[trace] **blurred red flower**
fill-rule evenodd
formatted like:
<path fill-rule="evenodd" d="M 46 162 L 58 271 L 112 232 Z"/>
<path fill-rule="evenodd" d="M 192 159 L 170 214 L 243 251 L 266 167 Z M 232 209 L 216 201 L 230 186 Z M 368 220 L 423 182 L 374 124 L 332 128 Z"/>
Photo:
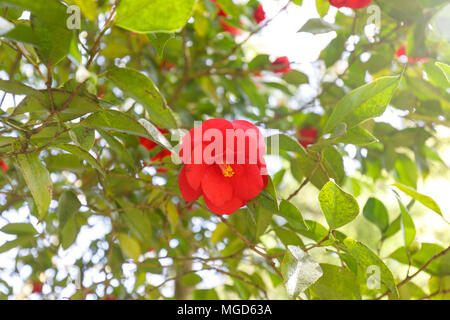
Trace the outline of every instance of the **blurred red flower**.
<path fill-rule="evenodd" d="M 32 284 L 32 293 L 40 293 L 42 292 L 43 284 L 39 281 L 33 281 Z"/>
<path fill-rule="evenodd" d="M 149 151 L 153 150 L 154 148 L 158 146 L 158 144 L 151 140 L 144 137 L 139 137 L 139 141 L 142 146 L 143 146 Z M 165 149 L 159 152 L 150 159 L 153 161 L 161 161 L 166 157 L 171 156 L 171 152 L 169 150 Z M 165 129 L 159 128 L 158 129 L 162 134 L 166 134 L 170 132 L 169 131 Z"/>
<path fill-rule="evenodd" d="M 371 2 L 373 0 L 331 0 L 329 1 L 331 5 L 338 8 L 345 7 L 351 8 L 354 9 L 359 9 L 367 7 Z"/>
<path fill-rule="evenodd" d="M 400 57 L 405 56 L 408 58 L 408 62 L 413 63 L 422 62 L 422 63 L 427 61 L 430 59 L 427 57 L 408 57 L 406 54 L 406 45 L 401 45 L 396 52 L 396 57 L 398 58 L 402 58 Z"/>
<path fill-rule="evenodd" d="M 260 4 L 259 4 L 254 11 L 254 17 L 258 24 L 265 20 L 266 16 L 265 12 L 262 5 Z"/>
<path fill-rule="evenodd" d="M 7 172 L 9 170 L 9 166 L 2 160 L 0 160 L 0 166 L 4 172 Z"/>
<path fill-rule="evenodd" d="M 306 148 L 307 146 L 315 143 L 317 139 L 318 135 L 318 132 L 316 128 L 310 127 L 306 127 L 308 128 L 303 128 L 298 131 L 299 139 L 298 139 L 301 145 Z"/>
<path fill-rule="evenodd" d="M 275 68 L 274 71 L 276 73 L 283 73 L 283 74 L 287 73 L 291 71 L 289 59 L 285 56 L 283 56 L 278 58 L 274 61 L 272 63 L 273 66 L 277 66 L 276 70 Z"/>

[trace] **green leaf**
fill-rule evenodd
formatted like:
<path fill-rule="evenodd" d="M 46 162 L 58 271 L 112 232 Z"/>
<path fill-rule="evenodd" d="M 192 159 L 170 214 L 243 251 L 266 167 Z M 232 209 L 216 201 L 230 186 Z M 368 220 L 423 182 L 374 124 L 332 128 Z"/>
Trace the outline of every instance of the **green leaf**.
<path fill-rule="evenodd" d="M 284 134 L 279 134 L 271 136 L 267 137 L 267 142 L 270 141 L 270 143 L 267 143 L 267 154 L 274 154 L 280 150 L 289 151 L 304 155 L 306 155 L 305 149 L 301 146 L 299 142 L 291 137 Z"/>
<path fill-rule="evenodd" d="M 59 221 L 59 228 L 61 232 L 65 226 L 70 219 L 76 214 L 81 206 L 81 204 L 76 195 L 72 191 L 68 190 L 63 192 L 58 201 L 58 206 L 57 213 Z"/>
<path fill-rule="evenodd" d="M 117 236 L 118 242 L 119 240 L 119 245 L 121 249 L 127 258 L 132 259 L 136 261 L 138 259 L 141 252 L 141 248 L 139 242 L 135 239 L 131 237 L 124 233 L 118 233 Z"/>
<path fill-rule="evenodd" d="M 406 194 L 410 196 L 438 214 L 443 218 L 443 214 L 440 208 L 436 202 L 430 197 L 419 193 L 413 189 L 409 187 L 399 183 L 394 183 L 393 185 Z"/>
<path fill-rule="evenodd" d="M 154 84 L 152 80 L 143 74 L 133 69 L 112 67 L 107 73 L 107 78 L 114 82 L 126 95 L 128 95 L 143 105 L 149 115 L 151 120 L 156 124 L 164 128 L 176 128 L 177 124 L 174 115 L 168 106 L 164 98 Z"/>
<path fill-rule="evenodd" d="M 305 247 L 303 242 L 299 236 L 294 231 L 279 227 L 281 228 L 276 228 L 275 231 L 276 234 L 279 239 L 286 247 L 290 245 L 297 246 L 303 248 Z"/>
<path fill-rule="evenodd" d="M 167 43 L 172 37 L 172 35 L 167 33 L 152 33 L 147 35 L 147 36 L 153 44 L 154 46 L 157 51 L 158 56 L 162 58 L 164 53 L 164 49 Z"/>
<path fill-rule="evenodd" d="M 21 236 L 31 235 L 32 236 L 37 234 L 38 233 L 31 223 L 10 223 L 1 228 L 0 231 L 9 234 Z"/>
<path fill-rule="evenodd" d="M 55 65 L 70 52 L 70 46 L 74 35 L 73 31 L 67 28 L 66 21 L 68 17 L 66 13 L 66 6 L 57 1 L 49 1 L 43 2 L 39 1 L 19 0 L 1 0 L 5 4 L 10 4 L 14 7 L 18 7 L 31 12 L 31 23 L 33 30 L 33 37 L 36 38 L 33 42 L 37 43 L 38 53 L 41 58 L 46 64 L 50 62 Z M 13 30 L 9 32 L 9 37 L 13 34 L 17 34 Z M 19 41 L 22 39 L 15 39 Z"/>
<path fill-rule="evenodd" d="M 121 0 L 118 5 L 117 12 L 116 24 L 121 27 L 128 30 L 139 33 L 160 32 L 174 32 L 183 27 L 191 15 L 196 0 L 144 0 L 140 1 L 130 0 Z"/>
<path fill-rule="evenodd" d="M 309 81 L 308 77 L 303 73 L 299 71 L 295 70 L 293 70 L 283 75 L 283 80 L 284 80 L 290 84 L 297 86 L 302 85 L 300 84 L 308 83 Z"/>
<path fill-rule="evenodd" d="M 379 200 L 375 198 L 369 198 L 366 203 L 363 209 L 363 213 L 364 217 L 376 225 L 380 230 L 382 234 L 388 229 L 389 225 L 389 216 L 386 208 L 383 203 Z"/>
<path fill-rule="evenodd" d="M 62 249 L 66 250 L 74 243 L 77 237 L 79 230 L 78 223 L 77 225 L 76 215 L 72 215 L 61 230 L 60 231 L 61 243 Z"/>
<path fill-rule="evenodd" d="M 76 126 L 78 127 L 73 128 L 69 133 L 73 141 L 79 146 L 87 151 L 88 151 L 93 147 L 95 140 L 95 130 L 91 128 L 80 126 Z"/>
<path fill-rule="evenodd" d="M 144 211 L 137 209 L 131 208 L 133 207 L 133 203 L 123 199 L 117 198 L 116 200 L 119 204 L 122 209 L 119 214 L 133 234 L 138 239 L 149 247 L 151 244 L 153 233 L 151 222 L 148 215 Z"/>
<path fill-rule="evenodd" d="M 83 160 L 84 160 L 96 169 L 103 175 L 105 175 L 105 172 L 103 168 L 99 162 L 87 151 L 76 145 L 70 144 L 58 144 L 54 146 L 57 147 L 70 153 L 78 157 Z"/>
<path fill-rule="evenodd" d="M 297 207 L 290 202 L 286 200 L 282 200 L 280 204 L 279 215 L 283 217 L 287 220 L 289 225 L 295 230 L 302 229 L 306 230 L 307 228 L 304 221 L 302 216 L 301 213 Z"/>
<path fill-rule="evenodd" d="M 314 34 L 319 34 L 326 33 L 340 29 L 340 26 L 326 22 L 326 21 L 320 18 L 313 18 L 311 19 L 310 19 L 302 26 L 298 32 L 308 32 Z"/>
<path fill-rule="evenodd" d="M 31 153 L 27 154 L 19 154 L 17 157 L 17 163 L 31 193 L 35 202 L 39 216 L 41 221 L 47 213 L 52 197 L 52 191 L 53 189 L 50 175 L 46 168 L 39 159 L 37 153 Z"/>
<path fill-rule="evenodd" d="M 35 246 L 35 240 L 34 236 L 19 236 L 17 239 L 5 242 L 5 243 L 0 246 L 0 253 L 2 253 L 10 250 L 17 247 L 28 248 Z"/>
<path fill-rule="evenodd" d="M 400 200 L 401 199 L 398 199 L 398 203 L 401 211 L 401 229 L 402 229 L 406 247 L 409 247 L 415 239 L 416 231 L 414 223 L 407 209 Z"/>
<path fill-rule="evenodd" d="M 316 297 L 322 300 L 357 300 L 361 299 L 359 282 L 355 274 L 347 269 L 335 265 L 327 264 L 320 264 L 323 274 L 323 276 L 316 282 L 309 289 L 313 297 Z"/>
<path fill-rule="evenodd" d="M 136 169 L 136 161 L 122 143 L 113 136 L 102 130 L 98 130 L 101 135 L 106 141 L 113 152 L 117 154 L 119 158 L 131 168 L 134 170 Z"/>
<path fill-rule="evenodd" d="M 328 224 L 331 229 L 336 229 L 348 223 L 356 218 L 359 213 L 359 206 L 355 198 L 351 195 L 345 192 L 337 185 L 333 181 L 329 181 L 322 189 L 319 194 L 319 200 L 322 211 L 324 214 Z"/>
<path fill-rule="evenodd" d="M 325 16 L 329 10 L 330 4 L 328 0 L 316 0 L 316 7 L 317 11 L 321 17 Z"/>
<path fill-rule="evenodd" d="M 446 249 L 439 245 L 432 243 L 421 243 L 420 249 L 416 252 L 411 254 L 411 261 L 413 266 L 417 268 L 421 268 L 434 256 L 444 251 Z M 437 258 L 430 263 L 425 270 L 428 273 L 437 276 L 441 276 L 450 275 L 450 252 L 447 253 Z M 389 255 L 389 257 L 394 259 L 405 265 L 409 265 L 408 252 L 405 247 L 400 247 Z"/>
<path fill-rule="evenodd" d="M 302 292 L 318 280 L 323 275 L 320 265 L 315 261 L 305 252 L 300 247 L 292 246 L 287 246 L 287 251 L 281 265 L 281 271 L 287 293 L 292 297 L 295 298 Z"/>
<path fill-rule="evenodd" d="M 392 273 L 382 260 L 374 253 L 370 249 L 360 242 L 349 238 L 344 240 L 345 248 L 349 255 L 353 257 L 357 263 L 358 269 L 358 277 L 361 283 L 367 284 L 367 274 L 369 267 L 377 266 L 380 271 L 380 289 L 371 289 L 379 293 L 383 293 L 387 290 L 384 289 L 385 285 L 395 296 L 398 296 L 397 288 Z"/>
<path fill-rule="evenodd" d="M 79 125 L 97 129 L 109 130 L 144 137 L 152 139 L 145 128 L 137 121 L 133 118 L 126 114 L 122 112 L 114 110 L 106 110 L 101 112 L 97 112 L 84 119 Z"/>
<path fill-rule="evenodd" d="M 41 91 L 37 90 L 25 85 L 22 83 L 18 81 L 10 80 L 4 80 L 0 79 L 0 89 L 3 91 L 17 95 L 21 95 L 32 96 L 42 101 L 45 99 L 45 94 Z"/>
<path fill-rule="evenodd" d="M 450 85 L 450 66 L 441 62 L 436 62 L 435 64 L 441 69 L 444 74 L 446 78 Z"/>
<path fill-rule="evenodd" d="M 183 276 L 181 281 L 183 286 L 189 287 L 190 286 L 194 286 L 201 282 L 203 280 L 198 274 L 192 273 L 184 276 Z"/>
<path fill-rule="evenodd" d="M 173 234 L 177 231 L 176 230 L 178 223 L 179 218 L 178 211 L 177 207 L 176 206 L 172 201 L 168 201 L 166 205 L 166 210 L 168 219 L 170 223 L 171 229 L 171 231 Z"/>
<path fill-rule="evenodd" d="M 52 89 L 52 96 L 56 111 L 63 106 L 65 108 L 58 113 L 58 118 L 63 121 L 75 119 L 85 114 L 102 110 L 98 103 L 98 101 L 95 96 L 87 94 L 78 94 L 73 97 L 68 106 L 65 105 L 72 95 L 71 91 L 60 89 Z M 47 108 L 51 105 L 46 90 L 41 90 L 42 95 L 37 96 L 35 95 L 29 95 L 24 99 L 20 103 L 15 109 L 13 115 L 20 115 L 29 112 L 35 114 L 34 118 L 42 119 L 46 119 L 51 111 Z"/>
<path fill-rule="evenodd" d="M 333 109 L 333 111 L 328 120 L 325 126 L 325 132 L 331 132 L 339 123 L 344 122 L 347 124 L 347 128 L 350 129 L 362 122 L 369 119 L 382 115 L 390 101 L 392 96 L 400 81 L 400 77 L 382 77 L 368 84 L 362 86 L 352 91 L 342 98 Z"/>

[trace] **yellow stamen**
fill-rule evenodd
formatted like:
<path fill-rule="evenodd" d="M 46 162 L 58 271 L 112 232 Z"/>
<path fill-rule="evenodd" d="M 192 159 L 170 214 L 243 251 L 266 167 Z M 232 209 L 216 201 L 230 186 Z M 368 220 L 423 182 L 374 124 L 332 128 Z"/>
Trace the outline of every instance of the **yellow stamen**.
<path fill-rule="evenodd" d="M 221 169 L 224 176 L 225 177 L 230 177 L 234 176 L 235 172 L 234 171 L 230 165 L 219 164 L 219 166 Z"/>

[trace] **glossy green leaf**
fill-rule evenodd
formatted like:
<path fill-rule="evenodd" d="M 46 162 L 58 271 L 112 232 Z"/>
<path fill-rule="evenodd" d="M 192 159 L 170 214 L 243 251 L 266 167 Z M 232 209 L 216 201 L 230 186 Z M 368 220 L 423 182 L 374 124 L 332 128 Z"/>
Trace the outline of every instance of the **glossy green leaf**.
<path fill-rule="evenodd" d="M 327 264 L 321 264 L 320 266 L 324 275 L 308 289 L 311 291 L 313 297 L 316 297 L 322 300 L 357 300 L 361 299 L 360 288 L 359 282 L 355 274 L 347 269 L 335 265 Z"/>
<path fill-rule="evenodd" d="M 23 236 L 30 235 L 32 236 L 37 234 L 38 233 L 31 223 L 9 223 L 0 229 L 1 232 L 14 235 Z"/>
<path fill-rule="evenodd" d="M 364 121 L 381 115 L 385 110 L 400 81 L 400 77 L 384 77 L 362 86 L 352 91 L 339 101 L 337 105 L 333 109 L 333 111 L 328 120 L 325 126 L 325 132 L 331 132 L 340 122 L 345 122 L 348 128 L 350 129 Z"/>
<path fill-rule="evenodd" d="M 355 259 L 358 266 L 358 277 L 362 283 L 367 283 L 367 276 L 368 268 L 374 266 L 378 267 L 380 272 L 380 279 L 378 279 L 379 289 L 375 288 L 371 290 L 380 293 L 385 293 L 385 286 L 395 295 L 393 296 L 398 296 L 397 288 L 392 273 L 382 260 L 378 256 L 362 243 L 349 238 L 347 238 L 344 242 L 346 250 L 350 256 L 351 256 Z"/>
<path fill-rule="evenodd" d="M 145 0 L 138 2 L 131 0 L 121 0 L 117 10 L 117 17 L 116 24 L 121 27 L 134 32 L 146 33 L 151 32 L 174 32 L 181 28 L 187 21 L 191 15 L 196 0 Z"/>
<path fill-rule="evenodd" d="M 35 202 L 38 212 L 40 221 L 44 218 L 47 213 L 52 197 L 53 186 L 50 177 L 50 175 L 46 168 L 39 159 L 37 153 L 31 153 L 27 154 L 19 154 L 17 157 L 17 162 L 23 177 L 26 182 Z"/>
<path fill-rule="evenodd" d="M 356 218 L 359 213 L 359 206 L 355 198 L 351 195 L 345 192 L 337 185 L 334 182 L 330 181 L 322 188 L 319 194 L 319 199 L 320 205 L 328 224 L 331 229 L 336 229 L 348 223 Z"/>
<path fill-rule="evenodd" d="M 440 208 L 436 202 L 430 197 L 417 192 L 417 191 L 409 187 L 399 183 L 393 183 L 395 184 L 393 185 L 406 194 L 410 196 L 438 214 L 443 217 L 443 214 Z"/>
<path fill-rule="evenodd" d="M 363 209 L 363 213 L 364 217 L 376 225 L 380 230 L 382 234 L 388 229 L 389 225 L 389 217 L 388 212 L 384 204 L 379 200 L 375 198 L 369 198 L 366 203 Z"/>
<path fill-rule="evenodd" d="M 152 121 L 163 128 L 176 128 L 177 124 L 173 114 L 160 92 L 151 79 L 139 72 L 135 70 L 127 68 L 120 68 L 114 67 L 108 70 L 107 77 L 112 81 L 127 95 L 128 95 L 143 105 L 148 113 Z"/>
<path fill-rule="evenodd" d="M 121 249 L 127 258 L 132 259 L 136 261 L 139 257 L 141 252 L 141 248 L 139 242 L 135 239 L 123 233 L 120 233 L 116 235 Z"/>

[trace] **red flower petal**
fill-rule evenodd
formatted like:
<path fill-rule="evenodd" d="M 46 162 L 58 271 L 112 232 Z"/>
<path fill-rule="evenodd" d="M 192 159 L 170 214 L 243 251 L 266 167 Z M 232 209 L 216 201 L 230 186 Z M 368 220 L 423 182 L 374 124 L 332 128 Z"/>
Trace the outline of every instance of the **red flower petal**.
<path fill-rule="evenodd" d="M 4 172 L 7 172 L 9 169 L 8 165 L 4 162 L 5 161 L 0 160 L 0 166 Z"/>
<path fill-rule="evenodd" d="M 201 194 L 201 192 L 193 189 L 188 182 L 186 178 L 186 174 L 185 167 L 183 167 L 180 172 L 179 177 L 179 188 L 182 195 L 185 201 L 193 201 L 197 199 Z"/>
<path fill-rule="evenodd" d="M 234 27 L 230 25 L 225 21 L 224 20 L 220 20 L 219 22 L 224 30 L 232 34 L 233 35 L 237 36 L 242 34 L 244 32 L 241 29 Z"/>
<path fill-rule="evenodd" d="M 207 168 L 203 177 L 201 185 L 202 187 L 203 195 L 209 198 L 209 199 L 214 205 L 219 207 L 224 205 L 228 201 L 232 199 L 233 195 L 233 185 L 231 179 L 224 176 L 220 168 L 216 165 L 212 165 Z"/>
<path fill-rule="evenodd" d="M 234 165 L 232 166 L 236 173 L 231 179 L 233 184 L 236 196 L 243 200 L 248 201 L 258 196 L 263 189 L 264 185 L 259 166 L 255 164 L 256 165 Z"/>
<path fill-rule="evenodd" d="M 143 137 L 139 137 L 139 141 L 141 145 L 145 147 L 148 151 L 150 151 L 157 146 L 157 144 L 151 140 L 148 139 Z"/>
<path fill-rule="evenodd" d="M 247 134 L 245 145 L 245 150 L 236 150 L 237 155 L 238 154 L 245 151 L 245 155 L 248 160 L 250 156 L 255 156 L 258 161 L 262 158 L 266 151 L 265 141 L 263 136 L 257 127 L 251 123 L 247 121 L 243 120 L 236 120 L 232 122 L 232 124 L 235 130 L 243 129 Z M 256 145 L 257 153 L 256 155 L 250 155 L 250 152 L 254 152 L 254 147 L 252 144 Z M 235 149 L 239 145 L 236 137 L 235 142 Z M 248 130 L 253 130 L 253 132 L 248 132 Z M 256 136 L 256 140 L 252 138 Z"/>
<path fill-rule="evenodd" d="M 266 16 L 265 12 L 262 5 L 260 3 L 256 8 L 254 12 L 254 17 L 258 24 L 265 20 Z"/>
<path fill-rule="evenodd" d="M 276 59 L 276 60 L 272 62 L 273 67 L 274 66 L 283 65 L 278 68 L 277 68 L 272 72 L 279 73 L 287 73 L 291 71 L 289 59 L 285 56 L 283 56 Z"/>
<path fill-rule="evenodd" d="M 306 148 L 307 146 L 315 143 L 317 139 L 318 135 L 318 132 L 316 128 L 304 128 L 300 130 L 299 131 L 299 141 L 302 146 Z"/>
<path fill-rule="evenodd" d="M 202 180 L 206 170 L 208 166 L 201 164 L 188 164 L 186 165 L 185 166 L 185 172 L 187 180 L 192 188 L 196 190 L 200 190 Z"/>
<path fill-rule="evenodd" d="M 210 210 L 215 213 L 222 215 L 229 215 L 235 212 L 241 207 L 247 204 L 240 199 L 236 197 L 234 197 L 230 200 L 225 203 L 221 206 L 218 206 L 210 200 L 205 196 L 204 195 L 204 199 L 205 203 Z"/>
<path fill-rule="evenodd" d="M 151 158 L 152 161 L 161 161 L 166 157 L 171 156 L 171 152 L 169 150 L 165 149 L 164 149 Z"/>

